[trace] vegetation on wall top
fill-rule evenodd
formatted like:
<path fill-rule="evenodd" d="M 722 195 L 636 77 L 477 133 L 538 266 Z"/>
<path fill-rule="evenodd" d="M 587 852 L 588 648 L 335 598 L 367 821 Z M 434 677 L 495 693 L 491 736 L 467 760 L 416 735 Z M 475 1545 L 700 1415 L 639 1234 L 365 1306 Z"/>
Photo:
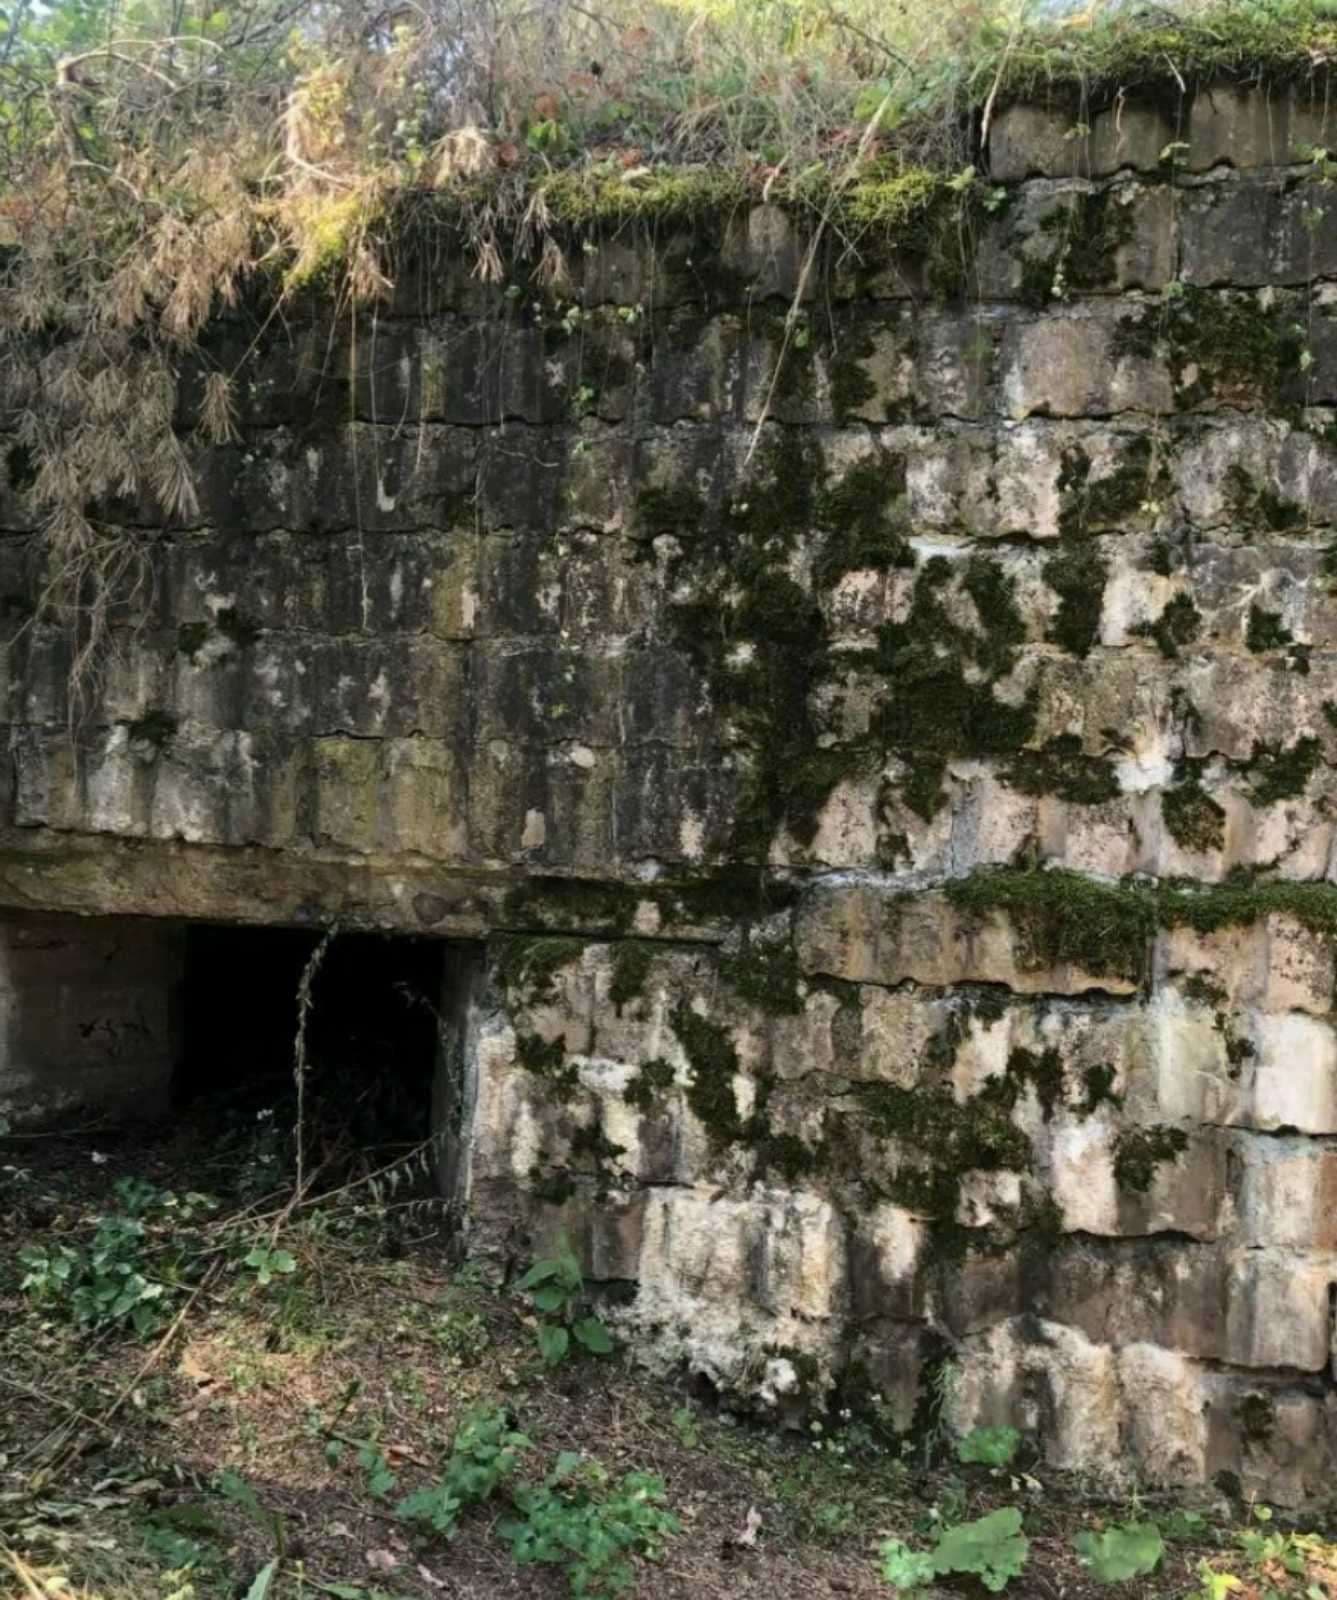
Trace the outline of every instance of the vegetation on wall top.
<path fill-rule="evenodd" d="M 260 281 L 273 308 L 309 284 L 350 315 L 390 294 L 407 217 L 443 229 L 483 282 L 514 276 L 559 288 L 580 237 L 646 220 L 680 219 L 762 197 L 807 209 L 834 239 L 855 248 L 870 231 L 904 238 L 944 196 L 957 205 L 973 183 L 976 126 L 1010 96 L 1050 91 L 1101 94 L 1156 78 L 1182 86 L 1196 77 L 1314 74 L 1337 46 L 1329 0 L 1188 0 L 1173 11 L 1109 0 L 1075 13 L 1033 0 L 954 0 L 936 7 L 857 0 L 493 0 L 416 0 L 380 9 L 323 0 L 18 0 L 0 23 L 0 318 L 8 381 L 7 423 L 18 428 L 9 474 L 41 514 L 47 605 L 76 619 L 75 681 L 94 656 L 114 608 L 149 584 L 141 527 L 148 502 L 187 522 L 197 511 L 190 432 L 214 444 L 237 437 L 233 368 L 214 367 L 197 343 L 206 321 Z M 192 415 L 182 419 L 176 380 L 186 356 L 206 367 Z"/>

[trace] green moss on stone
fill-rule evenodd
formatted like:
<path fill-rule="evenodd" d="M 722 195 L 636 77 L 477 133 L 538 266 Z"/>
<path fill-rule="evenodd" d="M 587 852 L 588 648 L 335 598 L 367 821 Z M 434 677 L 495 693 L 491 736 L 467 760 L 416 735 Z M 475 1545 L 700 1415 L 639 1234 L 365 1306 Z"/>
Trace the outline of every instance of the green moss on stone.
<path fill-rule="evenodd" d="M 931 821 L 948 798 L 942 784 L 946 771 L 946 761 L 940 756 L 918 755 L 908 759 L 908 771 L 899 786 L 900 797 L 908 808 L 926 822 Z"/>
<path fill-rule="evenodd" d="M 691 537 L 699 529 L 706 515 L 706 503 L 696 491 L 684 484 L 666 486 L 647 486 L 638 492 L 635 504 L 634 525 L 637 537 L 650 542 L 661 535 Z"/>
<path fill-rule="evenodd" d="M 1177 407 L 1188 410 L 1208 401 L 1280 409 L 1287 387 L 1299 374 L 1304 332 L 1284 306 L 1267 305 L 1253 294 L 1213 292 L 1176 281 L 1159 311 L 1122 320 L 1112 346 L 1112 354 L 1155 357 L 1161 344 L 1171 374 Z"/>
<path fill-rule="evenodd" d="M 906 478 L 906 458 L 879 448 L 875 453 L 850 467 L 838 481 L 820 491 L 815 507 L 817 526 L 827 534 L 814 568 L 814 579 L 820 588 L 830 588 L 847 572 L 867 569 L 885 571 L 895 567 L 914 566 L 914 558 L 907 542 L 904 510 Z"/>
<path fill-rule="evenodd" d="M 1299 527 L 1306 521 L 1306 513 L 1301 505 L 1280 495 L 1268 485 L 1258 483 L 1241 463 L 1235 462 L 1227 466 L 1225 498 L 1227 506 L 1235 518 L 1247 528 L 1260 527 L 1267 530 L 1278 532 Z"/>
<path fill-rule="evenodd" d="M 172 743 L 178 729 L 178 718 L 160 709 L 154 709 L 147 712 L 141 717 L 127 724 L 127 733 L 130 740 L 148 745 L 158 752 L 165 750 Z"/>
<path fill-rule="evenodd" d="M 1122 1104 L 1122 1096 L 1112 1088 L 1117 1079 L 1117 1070 L 1111 1064 L 1099 1063 L 1088 1067 L 1082 1073 L 1083 1094 L 1075 1109 L 1080 1117 L 1085 1118 L 1095 1113 L 1102 1104 L 1109 1104 L 1116 1107 Z"/>
<path fill-rule="evenodd" d="M 620 1016 L 624 1005 L 642 996 L 654 957 L 654 945 L 644 941 L 625 940 L 619 943 L 613 951 L 609 998 Z"/>
<path fill-rule="evenodd" d="M 525 1070 L 544 1080 L 558 1100 L 569 1100 L 579 1085 L 579 1074 L 577 1066 L 567 1059 L 562 1038 L 547 1041 L 534 1031 L 516 1034 L 516 1059 Z"/>
<path fill-rule="evenodd" d="M 1119 1189 L 1135 1193 L 1144 1193 L 1149 1190 L 1159 1167 L 1166 1162 L 1174 1162 L 1188 1148 L 1188 1137 L 1184 1130 L 1165 1125 L 1126 1129 L 1117 1136 L 1114 1149 L 1114 1177 Z"/>
<path fill-rule="evenodd" d="M 1142 978 L 1151 937 L 1155 929 L 1155 903 L 1150 892 L 1130 886 L 1111 886 L 1065 871 L 1041 872 L 984 871 L 946 885 L 945 894 L 958 911 L 979 916 L 998 911 L 1010 917 L 1024 941 L 1024 954 L 1036 967 L 1071 963 L 1096 976 L 1108 974 L 1136 983 Z"/>
<path fill-rule="evenodd" d="M 1305 736 L 1289 746 L 1256 741 L 1247 767 L 1252 797 L 1257 805 L 1266 806 L 1301 795 L 1322 758 L 1322 747 L 1317 737 Z"/>
<path fill-rule="evenodd" d="M 1059 597 L 1060 603 L 1046 638 L 1080 658 L 1085 658 L 1098 636 L 1103 608 L 1103 598 L 1109 568 L 1096 549 L 1086 547 L 1065 550 L 1047 560 L 1041 572 L 1045 581 Z"/>
<path fill-rule="evenodd" d="M 1275 1410 L 1271 1397 L 1255 1391 L 1242 1397 L 1235 1408 L 1235 1414 L 1242 1436 L 1247 1443 L 1266 1446 L 1270 1441 L 1275 1429 Z"/>
<path fill-rule="evenodd" d="M 1141 623 L 1131 630 L 1132 634 L 1152 638 L 1165 659 L 1176 659 L 1181 651 L 1193 643 L 1200 633 L 1201 616 L 1195 604 L 1187 594 L 1181 593 L 1170 600 L 1155 623 Z"/>
<path fill-rule="evenodd" d="M 586 932 L 614 936 L 622 935 L 630 928 L 643 893 L 635 886 L 609 881 L 553 877 L 529 879 L 507 892 L 501 914 L 510 927 L 525 929 L 536 928 L 566 930 L 578 928 Z"/>
<path fill-rule="evenodd" d="M 498 982 L 508 995 L 524 1004 L 541 1004 L 556 996 L 555 974 L 581 957 L 586 943 L 580 938 L 512 935 L 495 935 L 491 942 L 494 969 Z"/>
<path fill-rule="evenodd" d="M 744 1124 L 738 1110 L 734 1081 L 739 1072 L 738 1054 L 726 1027 L 696 1013 L 686 1001 L 679 1003 L 673 1012 L 672 1025 L 687 1057 L 691 1073 L 686 1092 L 689 1108 L 705 1128 L 712 1145 L 717 1148 L 736 1142 L 743 1136 Z"/>
<path fill-rule="evenodd" d="M 971 1170 L 1028 1170 L 1032 1159 L 1028 1139 L 1010 1120 L 1006 1096 L 985 1092 L 964 1103 L 958 1103 L 949 1088 L 939 1086 L 908 1088 L 882 1082 L 857 1084 L 853 1091 L 865 1125 L 880 1136 L 893 1139 L 903 1159 L 884 1185 L 893 1200 L 928 1217 L 949 1220 L 955 1217 L 963 1174 Z"/>
<path fill-rule="evenodd" d="M 800 972 L 796 950 L 788 931 L 781 937 L 745 924 L 738 932 L 736 947 L 719 956 L 719 974 L 740 997 L 768 1014 L 797 1014 L 804 1005 L 799 990 Z"/>
<path fill-rule="evenodd" d="M 978 630 L 958 624 L 944 602 L 942 592 L 953 580 L 952 566 L 943 556 L 929 558 L 915 580 L 909 615 L 901 622 L 883 624 L 879 632 L 876 663 L 886 685 L 886 698 L 874 717 L 876 731 L 886 746 L 912 759 L 926 753 L 939 756 L 1005 754 L 1022 747 L 1034 728 L 1037 700 L 1034 689 L 1018 705 L 1005 702 L 994 695 L 992 683 L 1012 670 L 1017 645 L 1025 638 L 1024 624 L 1015 603 L 1013 579 L 986 556 L 971 557 L 961 575 L 961 586 L 973 599 L 980 623 Z"/>
<path fill-rule="evenodd" d="M 1024 259 L 1020 298 L 1033 306 L 1042 307 L 1072 290 L 1096 290 L 1108 284 L 1115 276 L 1117 251 L 1134 235 L 1135 205 L 1121 202 L 1114 190 L 1106 189 L 1070 195 L 1041 221 L 1039 233 L 1044 249 L 1032 253 Z"/>
<path fill-rule="evenodd" d="M 1001 776 L 1005 783 L 1029 795 L 1053 794 L 1071 803 L 1086 805 L 1103 804 L 1117 797 L 1121 791 L 1113 767 L 1108 759 L 1083 753 L 1080 736 L 1062 735 L 1048 741 L 1041 749 L 1020 751 L 1003 770 Z"/>
<path fill-rule="evenodd" d="M 1181 848 L 1201 853 L 1222 849 L 1224 841 L 1226 811 L 1204 789 L 1194 771 L 1186 780 L 1163 792 L 1161 798 L 1162 817 L 1167 830 Z"/>
<path fill-rule="evenodd" d="M 178 651 L 194 662 L 204 647 L 210 635 L 209 623 L 202 621 L 195 621 L 181 624 L 178 628 Z"/>
<path fill-rule="evenodd" d="M 1253 603 L 1250 607 L 1246 638 L 1246 645 L 1251 652 L 1260 653 L 1283 648 L 1293 643 L 1293 635 L 1281 620 L 1281 614 Z"/>
<path fill-rule="evenodd" d="M 675 1070 L 668 1061 L 659 1056 L 639 1065 L 635 1074 L 624 1090 L 623 1099 L 644 1114 L 650 1113 L 658 1101 L 672 1089 L 675 1083 Z"/>
<path fill-rule="evenodd" d="M 1008 1057 L 1006 1081 L 1019 1087 L 1028 1085 L 1034 1089 L 1041 1108 L 1044 1122 L 1051 1122 L 1054 1111 L 1062 1102 L 1064 1090 L 1064 1076 L 1061 1058 L 1057 1048 L 1049 1047 L 1037 1052 L 1024 1048 L 1014 1049 Z"/>

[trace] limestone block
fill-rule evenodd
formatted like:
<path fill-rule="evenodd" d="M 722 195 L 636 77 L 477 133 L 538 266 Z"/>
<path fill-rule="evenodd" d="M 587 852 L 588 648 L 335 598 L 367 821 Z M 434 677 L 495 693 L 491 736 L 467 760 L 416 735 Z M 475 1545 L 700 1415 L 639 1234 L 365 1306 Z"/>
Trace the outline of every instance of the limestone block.
<path fill-rule="evenodd" d="M 1101 188 L 1079 180 L 1057 184 L 1030 184 L 1021 190 L 1016 203 L 986 228 L 977 251 L 977 271 L 981 294 L 994 299 L 1023 298 L 1033 305 L 1046 305 L 1074 294 L 1110 293 L 1137 288 L 1158 292 L 1173 275 L 1176 232 L 1172 192 L 1165 186 L 1145 187 L 1132 180 Z M 1074 239 L 1093 242 L 1074 260 Z"/>
<path fill-rule="evenodd" d="M 1119 352 L 1113 342 L 1113 318 L 1082 308 L 1053 312 L 1033 322 L 1011 321 L 1004 332 L 1000 357 L 1003 413 L 1017 421 L 1036 414 L 1058 417 L 1100 416 L 1127 410 L 1163 411 L 1172 408 L 1170 378 L 1163 365 L 1143 356 Z"/>
<path fill-rule="evenodd" d="M 1202 1400 L 1202 1371 L 1190 1358 L 1149 1344 L 1134 1344 L 1119 1351 L 1117 1359 L 1118 1380 L 1126 1405 L 1125 1448 L 1149 1480 L 1170 1485 L 1199 1483 L 1203 1480 L 1207 1442 Z"/>
<path fill-rule="evenodd" d="M 924 533 L 955 534 L 963 524 L 973 533 L 995 534 L 999 517 L 995 508 L 994 465 L 989 437 L 947 429 L 896 427 L 882 435 L 888 446 L 906 455 L 906 506 L 912 525 Z"/>
<path fill-rule="evenodd" d="M 859 1217 L 848 1239 L 850 1312 L 858 1322 L 886 1318 L 910 1319 L 922 1316 L 924 1309 L 919 1267 L 929 1240 L 929 1225 L 901 1207 L 881 1202 Z"/>
<path fill-rule="evenodd" d="M 883 1325 L 874 1330 L 862 1329 L 853 1346 L 850 1359 L 866 1372 L 871 1397 L 884 1408 L 893 1427 L 904 1432 L 911 1428 L 919 1402 L 925 1366 L 925 1329 L 917 1323 Z"/>
<path fill-rule="evenodd" d="M 1248 1035 L 1255 1051 L 1244 1066 L 1240 1123 L 1262 1129 L 1295 1128 L 1304 1133 L 1325 1134 L 1337 1132 L 1337 1038 L 1330 1023 L 1299 1013 L 1252 1013 Z"/>
<path fill-rule="evenodd" d="M 800 287 L 808 245 L 796 218 L 777 205 L 761 204 L 752 206 L 739 215 L 727 233 L 721 258 L 726 267 L 751 279 L 750 297 L 759 301 L 774 297 L 787 302 L 791 301 Z M 806 298 L 817 292 L 814 276 L 809 274 L 803 284 Z"/>
<path fill-rule="evenodd" d="M 1223 1307 L 1227 1292 L 1229 1266 L 1222 1247 L 1213 1243 L 1191 1243 L 1164 1234 L 1120 1240 L 1079 1235 L 1062 1239 L 1045 1257 L 1043 1271 L 1031 1270 L 1026 1309 L 1079 1330 L 1095 1342 L 1117 1348 L 1148 1344 L 1204 1360 L 1221 1360 L 1224 1348 Z"/>
<path fill-rule="evenodd" d="M 1219 993 L 1223 1002 L 1278 1013 L 1300 1010 L 1321 1018 L 1331 1013 L 1333 993 L 1333 953 L 1327 940 L 1292 917 L 1274 912 L 1254 923 L 1228 925 L 1209 931 L 1199 931 L 1185 924 L 1163 931 L 1158 937 L 1156 960 L 1159 970 L 1187 974 Z"/>
<path fill-rule="evenodd" d="M 1021 104 L 1006 107 L 994 117 L 989 130 L 988 150 L 990 173 L 995 180 L 1005 182 L 1034 176 L 1063 177 L 1083 175 L 1090 171 L 1088 141 L 1070 115 Z"/>
<path fill-rule="evenodd" d="M 829 1364 L 834 1317 L 842 1308 L 846 1277 L 844 1236 L 838 1216 L 824 1201 L 795 1192 L 765 1189 L 750 1199 L 733 1199 L 706 1189 L 654 1189 L 646 1209 L 637 1298 L 627 1317 L 637 1327 L 663 1330 L 654 1347 L 660 1360 L 681 1360 L 719 1385 L 756 1390 L 763 1352 L 776 1347 L 809 1355 Z"/>
<path fill-rule="evenodd" d="M 1147 1121 L 1223 1123 L 1236 1117 L 1239 1100 L 1236 1069 L 1227 1051 L 1234 1034 L 1234 1024 L 1226 1027 L 1210 1006 L 1188 1002 L 1177 989 L 1168 985 L 1156 988 L 1140 1018 L 1142 1074 L 1130 1084 L 1130 1100 Z"/>
<path fill-rule="evenodd" d="M 1223 163 L 1241 169 L 1285 164 L 1291 159 L 1288 132 L 1288 109 L 1285 97 L 1271 94 L 1267 89 L 1219 84 L 1200 89 L 1194 96 L 1190 111 L 1187 141 L 1189 148 L 1183 163 L 1192 171 L 1201 172 Z"/>
<path fill-rule="evenodd" d="M 1337 1259 L 1319 1256 L 1298 1256 L 1270 1248 L 1240 1252 L 1233 1261 L 1226 1305 L 1224 1358 L 1234 1366 L 1266 1368 L 1285 1367 L 1313 1373 L 1324 1370 L 1330 1362 L 1329 1290 L 1337 1275 Z"/>
<path fill-rule="evenodd" d="M 1309 1140 L 1241 1135 L 1233 1146 L 1240 1165 L 1239 1190 L 1237 1201 L 1237 1229 L 1242 1241 L 1251 1246 L 1273 1246 L 1337 1254 L 1337 1151 Z"/>
<path fill-rule="evenodd" d="M 530 1259 L 544 1259 L 569 1246 L 581 1264 L 587 1283 L 627 1283 L 635 1279 L 643 1245 L 645 1213 L 648 1201 L 647 1192 L 619 1190 L 598 1191 L 586 1185 L 560 1205 L 546 1204 L 537 1207 L 530 1222 Z"/>
<path fill-rule="evenodd" d="M 1207 1473 L 1233 1472 L 1239 1477 L 1243 1491 L 1276 1506 L 1296 1506 L 1324 1492 L 1332 1471 L 1331 1403 L 1319 1397 L 1263 1379 L 1223 1373 L 1204 1377 L 1208 1439 Z"/>
<path fill-rule="evenodd" d="M 645 412 L 652 423 L 670 425 L 682 422 L 724 421 L 741 415 L 744 386 L 744 318 L 731 314 L 706 317 L 696 307 L 672 310 L 653 324 L 654 358 L 642 375 L 640 391 Z"/>
<path fill-rule="evenodd" d="M 1060 1207 L 1066 1230 L 1100 1236 L 1126 1236 L 1168 1231 L 1204 1240 L 1216 1237 L 1226 1186 L 1226 1145 L 1213 1131 L 1187 1133 L 1188 1146 L 1180 1153 L 1154 1163 L 1148 1188 L 1141 1191 L 1118 1179 L 1119 1155 L 1149 1137 L 1147 1130 L 1119 1125 L 1103 1114 L 1079 1119 L 1066 1116 L 1056 1119 L 1051 1130 L 1048 1155 L 1053 1197 Z"/>
<path fill-rule="evenodd" d="M 1298 82 L 1290 88 L 1287 107 L 1288 159 L 1296 161 L 1310 161 L 1316 149 L 1330 149 L 1337 145 L 1337 109 L 1332 105 L 1326 78 L 1317 77 L 1309 82 Z"/>
<path fill-rule="evenodd" d="M 1241 657 L 1216 656 L 1187 662 L 1183 676 L 1184 687 L 1199 715 L 1184 731 L 1185 753 L 1196 757 L 1218 754 L 1244 763 L 1252 759 L 1258 744 L 1289 750 L 1302 737 L 1322 739 L 1331 729 L 1321 707 L 1326 699 L 1337 698 L 1337 658 L 1315 657 L 1307 675 L 1289 672 L 1283 662 L 1248 655 Z"/>
<path fill-rule="evenodd" d="M 1274 183 L 1240 182 L 1218 183 L 1192 191 L 1182 208 L 1182 279 L 1200 286 L 1300 285 L 1332 274 L 1337 259 L 1337 217 L 1317 192 L 1309 192 L 1303 187 L 1283 194 Z"/>
<path fill-rule="evenodd" d="M 1115 1353 L 1089 1341 L 1080 1332 L 1053 1322 L 1017 1320 L 996 1327 L 965 1342 L 958 1354 L 958 1378 L 950 1398 L 950 1424 L 957 1433 L 968 1433 L 973 1427 L 1010 1424 L 1041 1435 L 1047 1463 L 1060 1470 L 1107 1472 L 1121 1460 L 1122 1407 Z"/>

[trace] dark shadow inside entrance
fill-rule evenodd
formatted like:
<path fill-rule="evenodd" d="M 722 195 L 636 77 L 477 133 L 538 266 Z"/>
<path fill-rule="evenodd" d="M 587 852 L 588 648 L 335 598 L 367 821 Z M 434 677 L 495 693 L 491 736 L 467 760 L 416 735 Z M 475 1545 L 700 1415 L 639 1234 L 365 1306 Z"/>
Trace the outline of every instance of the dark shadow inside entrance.
<path fill-rule="evenodd" d="M 306 1094 L 309 1125 L 316 1140 L 336 1140 L 354 1148 L 419 1141 L 430 1133 L 433 1080 L 440 1047 L 439 1021 L 448 946 L 444 941 L 350 932 L 336 936 L 326 948 L 313 978 L 306 1030 Z M 207 1098 L 225 1116 L 288 1108 L 294 1098 L 294 1049 L 299 1017 L 298 985 L 320 942 L 320 932 L 286 928 L 192 925 L 186 931 L 182 1050 L 174 1087 L 177 1106 L 198 1108 Z"/>

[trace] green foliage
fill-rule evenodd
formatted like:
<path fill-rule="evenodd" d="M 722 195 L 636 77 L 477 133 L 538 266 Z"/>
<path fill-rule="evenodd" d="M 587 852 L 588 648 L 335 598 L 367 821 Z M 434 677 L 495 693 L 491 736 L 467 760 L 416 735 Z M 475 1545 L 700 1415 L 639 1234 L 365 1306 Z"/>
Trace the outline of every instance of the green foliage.
<path fill-rule="evenodd" d="M 901 1540 L 889 1538 L 880 1545 L 880 1571 L 884 1581 L 901 1593 L 912 1593 L 931 1582 L 937 1571 L 932 1555 L 912 1549 Z"/>
<path fill-rule="evenodd" d="M 1122 1582 L 1152 1573 L 1161 1562 L 1165 1547 L 1160 1528 L 1150 1521 L 1110 1525 L 1098 1533 L 1083 1531 L 1075 1535 L 1074 1544 L 1082 1563 L 1100 1583 L 1106 1584 Z"/>
<path fill-rule="evenodd" d="M 933 1569 L 937 1575 L 964 1574 L 977 1576 L 986 1588 L 994 1592 L 1001 1591 L 1012 1578 L 1021 1575 L 1030 1543 L 1022 1531 L 1022 1513 L 1013 1506 L 994 1511 L 979 1519 L 945 1529 L 932 1553 Z"/>
<path fill-rule="evenodd" d="M 144 1216 L 161 1209 L 167 1198 L 141 1179 L 120 1179 L 113 1191 L 122 1209 L 100 1219 L 89 1247 L 28 1245 L 18 1251 L 18 1259 L 25 1272 L 19 1287 L 37 1301 L 63 1313 L 78 1326 L 96 1329 L 128 1329 L 145 1338 L 160 1332 L 168 1320 L 174 1287 L 153 1274 L 149 1261 L 149 1230 Z"/>
<path fill-rule="evenodd" d="M 296 1258 L 287 1250 L 263 1244 L 254 1246 L 242 1259 L 242 1267 L 252 1270 L 257 1287 L 264 1288 L 271 1284 L 277 1276 L 288 1276 L 294 1274 L 298 1268 Z"/>
<path fill-rule="evenodd" d="M 613 1351 L 612 1339 L 603 1321 L 592 1314 L 580 1315 L 584 1300 L 584 1279 L 579 1263 L 564 1242 L 554 1256 L 534 1263 L 518 1282 L 517 1289 L 528 1294 L 535 1310 L 540 1316 L 536 1334 L 540 1354 L 546 1366 L 558 1366 L 568 1355 L 573 1340 L 590 1354 L 607 1355 Z"/>
<path fill-rule="evenodd" d="M 467 1507 L 488 1501 L 513 1475 L 523 1452 L 531 1446 L 528 1438 L 514 1429 L 504 1408 L 496 1407 L 477 1410 L 466 1417 L 455 1435 L 449 1460 L 439 1480 L 408 1495 L 396 1507 L 398 1516 L 424 1526 L 443 1538 L 453 1537 L 460 1512 Z"/>
<path fill-rule="evenodd" d="M 1004 1425 L 989 1427 L 977 1427 L 957 1443 L 957 1459 L 964 1464 L 978 1464 L 1000 1467 L 1010 1464 L 1015 1457 L 1021 1441 L 1020 1432 L 1014 1427 Z"/>
<path fill-rule="evenodd" d="M 679 1522 L 663 1505 L 664 1485 L 656 1475 L 632 1471 L 615 1482 L 603 1467 L 571 1453 L 563 1453 L 541 1484 L 519 1486 L 513 1495 L 517 1516 L 500 1522 L 497 1530 L 520 1566 L 543 1564 L 564 1568 L 574 1597 L 623 1594 L 631 1585 L 634 1575 L 632 1556 L 657 1557 L 666 1539 L 678 1531 Z"/>

